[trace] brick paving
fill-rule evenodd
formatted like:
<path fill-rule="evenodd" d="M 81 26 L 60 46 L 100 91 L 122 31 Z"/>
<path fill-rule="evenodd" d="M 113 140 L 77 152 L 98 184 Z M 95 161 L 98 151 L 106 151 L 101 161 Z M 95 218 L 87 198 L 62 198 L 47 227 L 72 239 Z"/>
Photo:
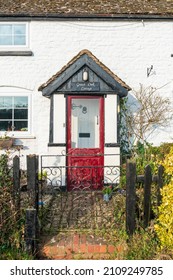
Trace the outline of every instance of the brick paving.
<path fill-rule="evenodd" d="M 113 197 L 109 203 L 105 203 L 100 195 L 98 196 L 90 192 L 88 195 L 80 194 L 79 200 L 77 194 L 70 194 L 63 197 L 57 196 L 53 201 L 52 207 L 49 209 L 47 217 L 44 217 L 44 225 L 41 237 L 38 256 L 41 259 L 101 259 L 119 259 L 122 251 L 126 249 L 125 247 L 118 244 L 109 237 L 111 230 L 115 229 L 115 218 L 114 220 L 115 205 L 118 206 L 118 201 L 116 197 Z M 59 207 L 63 206 L 62 209 Z"/>
<path fill-rule="evenodd" d="M 114 227 L 115 222 L 115 218 L 114 211 L 118 204 L 117 202 L 119 197 L 118 195 L 114 195 L 108 203 L 103 200 L 103 194 L 100 192 L 91 191 L 89 192 L 76 192 L 65 192 L 59 193 L 53 197 L 52 203 L 46 216 L 43 221 L 43 226 L 44 230 L 55 229 L 72 229 L 76 228 L 95 229 L 102 228 L 107 229 Z"/>
<path fill-rule="evenodd" d="M 94 236 L 90 234 L 84 233 L 77 233 L 63 232 L 58 235 L 46 240 L 42 241 L 42 246 L 39 253 L 39 258 L 56 260 L 54 259 L 115 259 L 120 249 L 119 247 L 109 243 L 109 242 L 102 237 Z"/>

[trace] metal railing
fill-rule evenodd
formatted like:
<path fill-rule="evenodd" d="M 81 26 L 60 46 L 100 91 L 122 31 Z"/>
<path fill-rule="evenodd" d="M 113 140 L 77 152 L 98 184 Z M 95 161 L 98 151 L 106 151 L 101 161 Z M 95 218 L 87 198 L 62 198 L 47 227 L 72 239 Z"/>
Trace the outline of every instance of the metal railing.
<path fill-rule="evenodd" d="M 43 190 L 49 190 L 83 190 L 100 190 L 106 185 L 118 186 L 120 179 L 120 173 L 119 154 L 114 154 L 80 155 L 80 159 L 82 157 L 84 158 L 81 167 L 80 162 L 74 165 L 66 166 L 67 157 L 73 157 L 75 156 L 61 154 L 63 155 L 41 155 L 41 172 L 40 177 L 43 186 Z M 101 156 L 104 157 L 104 165 L 97 165 L 97 160 L 94 165 L 85 165 L 85 158 L 88 164 L 87 158 L 96 158 Z"/>

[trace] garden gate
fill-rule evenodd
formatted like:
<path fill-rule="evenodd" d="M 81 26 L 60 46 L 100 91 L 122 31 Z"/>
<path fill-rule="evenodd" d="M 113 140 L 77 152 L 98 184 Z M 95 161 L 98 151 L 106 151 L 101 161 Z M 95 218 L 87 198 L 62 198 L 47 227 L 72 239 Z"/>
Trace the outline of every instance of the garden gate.
<path fill-rule="evenodd" d="M 40 204 L 46 206 L 47 212 L 44 217 L 42 227 L 53 230 L 91 229 L 97 229 L 115 227 L 116 209 L 118 207 L 118 203 L 123 203 L 119 200 L 121 195 L 123 201 L 125 202 L 125 198 L 123 196 L 118 190 L 120 175 L 120 166 L 78 166 L 66 166 L 65 161 L 66 155 L 52 156 L 43 155 L 41 158 L 40 191 Z M 102 188 L 111 189 L 111 198 L 109 202 L 104 201 L 102 189 L 99 188 L 102 184 Z M 71 175 L 71 187 L 74 179 L 75 184 L 70 191 L 67 187 L 68 180 L 66 175 L 70 173 Z M 99 177 L 100 168 L 103 168 L 104 175 L 103 179 Z M 98 189 L 96 184 L 100 184 Z M 125 203 L 123 208 L 125 211 Z M 116 156 L 114 155 L 106 155 L 109 156 Z"/>

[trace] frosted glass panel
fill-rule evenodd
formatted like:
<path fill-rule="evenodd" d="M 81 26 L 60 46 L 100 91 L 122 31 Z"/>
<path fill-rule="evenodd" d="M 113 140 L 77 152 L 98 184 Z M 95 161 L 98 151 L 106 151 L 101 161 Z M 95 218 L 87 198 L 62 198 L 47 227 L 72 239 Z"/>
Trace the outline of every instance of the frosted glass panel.
<path fill-rule="evenodd" d="M 71 114 L 71 134 L 72 148 L 98 148 L 99 146 L 99 100 L 97 99 L 72 99 Z"/>

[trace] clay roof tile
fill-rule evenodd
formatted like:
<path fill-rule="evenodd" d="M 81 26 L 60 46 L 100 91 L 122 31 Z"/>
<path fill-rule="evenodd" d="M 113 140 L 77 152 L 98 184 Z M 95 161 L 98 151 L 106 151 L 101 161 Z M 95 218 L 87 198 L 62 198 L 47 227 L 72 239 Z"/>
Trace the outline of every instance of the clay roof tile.
<path fill-rule="evenodd" d="M 45 17 L 49 15 L 62 16 L 97 16 L 106 16 L 110 17 L 114 15 L 123 14 L 132 15 L 130 14 L 153 15 L 173 15 L 173 0 L 109 0 L 87 0 L 83 1 L 79 0 L 0 0 L 0 16 L 6 16 L 4 15 L 13 16 L 19 15 L 26 16 L 41 16 Z"/>

